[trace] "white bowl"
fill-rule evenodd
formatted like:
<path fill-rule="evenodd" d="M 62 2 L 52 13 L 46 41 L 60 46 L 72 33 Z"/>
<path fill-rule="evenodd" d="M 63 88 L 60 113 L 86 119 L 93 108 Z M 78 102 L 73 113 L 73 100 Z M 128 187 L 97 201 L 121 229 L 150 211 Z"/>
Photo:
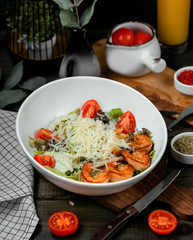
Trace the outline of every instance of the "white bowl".
<path fill-rule="evenodd" d="M 16 122 L 16 131 L 19 143 L 33 166 L 47 179 L 58 186 L 69 191 L 79 194 L 94 196 L 112 194 L 126 189 L 132 186 L 141 180 L 153 170 L 160 160 L 165 150 L 167 142 L 167 130 L 165 122 L 160 113 L 157 109 L 148 99 L 138 92 L 130 87 L 112 80 L 97 77 L 81 76 L 77 77 L 73 77 L 57 80 L 47 84 L 34 91 L 23 103 L 18 112 Z M 89 99 L 96 99 L 98 102 L 102 110 L 107 111 L 113 108 L 120 107 L 124 111 L 130 110 L 135 116 L 138 130 L 144 127 L 152 132 L 156 152 L 152 162 L 151 166 L 140 174 L 124 181 L 111 183 L 95 184 L 74 181 L 59 176 L 49 171 L 36 162 L 31 155 L 31 150 L 28 144 L 29 136 L 34 136 L 35 131 L 42 127 L 46 128 L 55 116 L 66 114 L 80 106 Z"/>
<path fill-rule="evenodd" d="M 156 35 L 155 29 L 150 25 L 146 23 L 137 21 L 131 21 L 129 22 L 122 23 L 112 28 L 107 39 L 105 52 L 106 54 L 106 61 L 109 68 L 113 71 L 121 75 L 129 77 L 136 77 L 144 75 L 150 72 L 159 73 L 165 70 L 166 66 L 166 61 L 160 58 L 161 54 L 161 49 L 158 41 Z M 145 43 L 140 45 L 132 46 L 116 45 L 112 43 L 112 34 L 117 30 L 121 28 L 127 28 L 133 31 L 134 33 L 139 32 L 145 32 L 152 36 L 151 40 Z"/>
<path fill-rule="evenodd" d="M 178 78 L 179 74 L 185 70 L 192 70 L 193 72 L 193 66 L 189 66 L 181 68 L 175 72 L 174 77 L 174 85 L 177 90 L 182 93 L 186 95 L 188 95 L 193 96 L 193 85 L 189 85 L 181 83 L 177 78 Z"/>
<path fill-rule="evenodd" d="M 185 133 L 181 133 L 172 138 L 171 143 L 171 154 L 174 159 L 181 163 L 188 164 L 193 164 L 193 155 L 184 154 L 178 151 L 174 148 L 174 144 L 176 140 L 183 136 L 193 136 L 193 132 L 183 132 Z"/>

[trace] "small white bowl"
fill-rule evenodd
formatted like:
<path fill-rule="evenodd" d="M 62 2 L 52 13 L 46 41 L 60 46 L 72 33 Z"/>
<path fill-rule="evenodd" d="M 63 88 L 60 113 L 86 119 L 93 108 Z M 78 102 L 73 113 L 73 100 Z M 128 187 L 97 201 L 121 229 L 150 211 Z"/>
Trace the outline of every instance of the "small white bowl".
<path fill-rule="evenodd" d="M 174 77 L 174 85 L 177 90 L 182 93 L 186 95 L 188 95 L 193 96 L 193 85 L 189 85 L 181 83 L 177 78 L 181 72 L 183 72 L 185 70 L 192 70 L 193 72 L 193 66 L 189 66 L 181 68 L 175 72 Z"/>
<path fill-rule="evenodd" d="M 183 136 L 193 136 L 193 132 L 184 132 L 179 134 L 174 137 L 173 138 L 171 141 L 171 154 L 174 159 L 181 163 L 188 164 L 193 164 L 193 155 L 184 154 L 180 152 L 175 149 L 174 150 L 174 145 L 175 141 Z"/>

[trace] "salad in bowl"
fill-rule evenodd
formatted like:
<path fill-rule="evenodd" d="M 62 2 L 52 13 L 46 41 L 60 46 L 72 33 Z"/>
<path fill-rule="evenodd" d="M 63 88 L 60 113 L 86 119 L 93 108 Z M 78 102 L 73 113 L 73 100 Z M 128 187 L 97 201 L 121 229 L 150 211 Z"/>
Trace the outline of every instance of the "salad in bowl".
<path fill-rule="evenodd" d="M 56 80 L 46 84 L 33 92 L 27 98 L 22 104 L 18 112 L 16 120 L 16 131 L 18 140 L 25 154 L 31 163 L 40 175 L 54 184 L 68 191 L 83 195 L 96 196 L 111 194 L 122 191 L 136 184 L 148 175 L 157 165 L 163 156 L 167 143 L 167 128 L 164 119 L 156 107 L 143 95 L 134 89 L 126 85 L 113 80 L 99 77 L 83 76 L 77 76 Z"/>
<path fill-rule="evenodd" d="M 41 128 L 36 132 L 34 137 L 29 137 L 29 144 L 33 151 L 33 156 L 36 161 L 50 171 L 60 176 L 68 178 L 76 181 L 80 181 L 88 183 L 100 183 L 115 182 L 128 179 L 146 170 L 151 164 L 152 159 L 155 153 L 151 133 L 148 129 L 144 128 L 140 130 L 136 129 L 136 121 L 134 115 L 129 111 L 123 112 L 121 108 L 114 108 L 105 113 L 94 98 L 85 102 L 81 108 L 78 108 L 68 114 L 58 117 L 51 122 L 47 128 Z"/>

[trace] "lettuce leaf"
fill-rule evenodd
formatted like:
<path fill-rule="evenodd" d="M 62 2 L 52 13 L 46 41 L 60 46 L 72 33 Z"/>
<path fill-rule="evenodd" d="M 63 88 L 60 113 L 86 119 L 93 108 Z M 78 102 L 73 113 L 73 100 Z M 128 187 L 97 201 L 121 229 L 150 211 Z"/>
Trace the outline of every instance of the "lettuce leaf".
<path fill-rule="evenodd" d="M 124 112 L 120 109 L 122 108 L 115 108 L 113 109 L 107 113 L 108 117 L 115 121 L 117 121 L 119 118 L 123 113 Z"/>

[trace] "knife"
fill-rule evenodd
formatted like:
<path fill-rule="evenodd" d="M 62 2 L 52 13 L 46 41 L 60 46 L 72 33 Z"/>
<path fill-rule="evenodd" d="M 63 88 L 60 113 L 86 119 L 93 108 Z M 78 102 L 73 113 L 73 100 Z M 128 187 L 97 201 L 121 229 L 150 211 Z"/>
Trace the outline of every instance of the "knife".
<path fill-rule="evenodd" d="M 107 225 L 98 231 L 90 240 L 108 240 L 124 226 L 129 221 L 134 218 L 137 217 L 140 213 L 142 211 L 154 200 L 174 181 L 179 174 L 180 174 L 181 170 L 174 170 L 169 174 L 157 185 L 139 200 L 134 204 L 130 206 L 127 208 L 117 216 Z"/>

